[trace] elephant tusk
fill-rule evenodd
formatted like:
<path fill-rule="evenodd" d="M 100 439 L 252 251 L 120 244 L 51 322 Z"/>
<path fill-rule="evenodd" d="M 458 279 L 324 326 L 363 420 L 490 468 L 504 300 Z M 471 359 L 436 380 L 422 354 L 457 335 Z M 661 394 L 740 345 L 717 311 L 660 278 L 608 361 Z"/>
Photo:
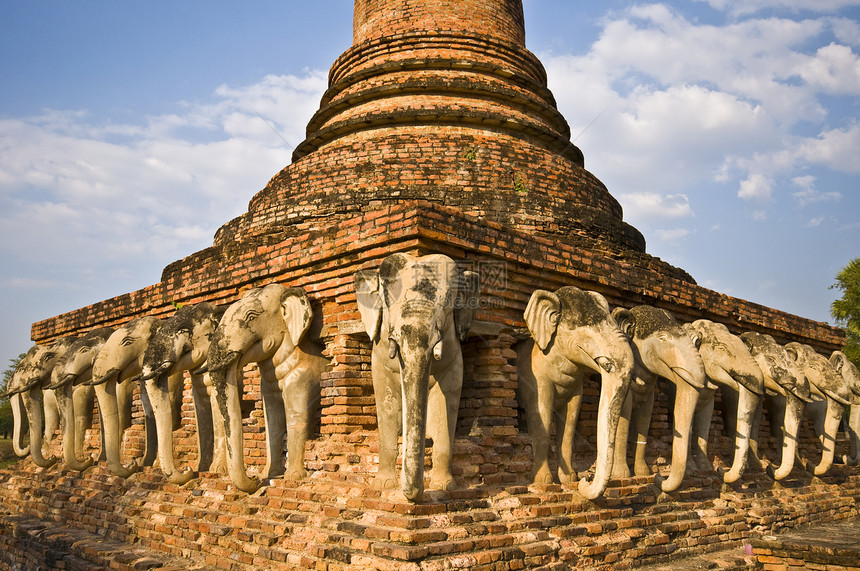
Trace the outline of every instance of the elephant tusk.
<path fill-rule="evenodd" d="M 93 377 L 90 380 L 83 383 L 84 385 L 93 386 L 97 386 L 105 383 L 119 375 L 117 374 L 120 372 L 116 369 L 111 369 L 106 374 L 99 378 Z"/>
<path fill-rule="evenodd" d="M 399 348 L 396 341 L 392 337 L 389 340 L 389 359 L 393 359 L 397 356 Z"/>
<path fill-rule="evenodd" d="M 433 355 L 435 360 L 440 360 L 442 356 L 442 346 L 443 344 L 441 340 L 434 346 L 433 351 Z"/>
<path fill-rule="evenodd" d="M 144 367 L 141 375 L 141 379 L 145 381 L 149 380 L 156 377 L 169 370 L 174 364 L 174 362 L 168 361 L 164 361 L 154 368 L 150 367 Z"/>

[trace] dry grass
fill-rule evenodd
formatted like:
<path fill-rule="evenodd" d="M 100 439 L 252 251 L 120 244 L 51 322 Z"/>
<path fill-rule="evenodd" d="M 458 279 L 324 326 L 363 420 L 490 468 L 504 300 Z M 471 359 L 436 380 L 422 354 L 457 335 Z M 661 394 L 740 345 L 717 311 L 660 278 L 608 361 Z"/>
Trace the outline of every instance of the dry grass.
<path fill-rule="evenodd" d="M 13 449 L 12 440 L 8 439 L 0 438 L 0 469 L 6 468 L 17 463 L 19 459 L 15 454 Z"/>

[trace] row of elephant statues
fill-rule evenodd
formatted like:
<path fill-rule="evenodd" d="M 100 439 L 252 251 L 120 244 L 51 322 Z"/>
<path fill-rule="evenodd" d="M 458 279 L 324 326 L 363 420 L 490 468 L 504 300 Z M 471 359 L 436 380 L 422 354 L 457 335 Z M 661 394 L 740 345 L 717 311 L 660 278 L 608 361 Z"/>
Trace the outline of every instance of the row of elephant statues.
<path fill-rule="evenodd" d="M 633 474 L 651 475 L 645 454 L 658 377 L 674 384 L 672 459 L 669 476 L 659 480 L 663 492 L 679 488 L 690 457 L 697 468 L 714 470 L 706 452 L 717 388 L 720 392 L 725 426 L 735 437 L 733 464 L 721 474 L 727 484 L 739 480 L 750 458 L 759 464 L 758 435 L 763 406 L 782 445 L 781 459 L 769 475 L 778 481 L 789 475 L 795 462 L 801 416 L 811 416 L 822 447 L 821 460 L 809 469 L 823 475 L 834 461 L 836 434 L 846 407 L 851 406 L 852 449 L 844 462 L 860 463 L 860 372 L 839 350 L 828 359 L 801 343 L 777 344 L 772 337 L 753 331 L 734 336 L 725 325 L 702 319 L 681 325 L 668 311 L 647 305 L 612 309 L 601 294 L 572 287 L 532 293 L 523 317 L 530 335 L 517 345 L 518 401 L 525 413 L 534 456 L 532 478 L 535 483 L 553 483 L 549 460 L 553 423 L 557 444 L 557 481 L 571 484 L 577 480 L 573 457 L 575 431 L 586 381 L 599 378 L 596 460 L 592 480 L 581 479 L 577 491 L 590 500 L 602 495 L 610 479 L 629 477 L 628 444 L 635 444 Z M 59 459 L 42 455 L 42 442 L 62 426 L 62 460 L 69 469 L 85 471 L 96 460 L 83 454 L 83 443 L 97 398 L 101 428 L 101 456 L 114 474 L 127 478 L 141 465 L 157 464 L 170 481 L 182 485 L 194 477 L 193 468 L 177 469 L 172 432 L 179 426 L 185 372 L 190 375 L 199 450 L 196 471 L 226 471 L 237 488 L 252 493 L 261 481 L 249 475 L 244 464 L 241 401 L 244 366 L 258 364 L 267 456 L 261 478 L 304 478 L 304 451 L 310 423 L 320 402 L 320 377 L 330 365 L 319 346 L 306 336 L 313 313 L 305 290 L 274 284 L 250 290 L 227 308 L 205 303 L 180 307 L 171 318 L 140 317 L 116 329 L 101 328 L 45 346 L 35 345 L 18 364 L 5 393 L 13 402 L 15 452 L 46 468 Z M 379 468 L 373 485 L 387 490 L 400 487 L 407 500 L 418 501 L 424 492 L 425 439 L 433 439 L 429 487 L 449 490 L 454 484 L 451 463 L 463 378 L 462 344 L 473 321 L 480 288 L 479 274 L 462 270 L 446 255 L 413 256 L 399 253 L 387 257 L 377 269 L 355 273 L 356 300 L 364 328 L 372 342 L 371 368 L 379 432 Z M 131 425 L 132 394 L 138 382 L 146 433 L 144 456 L 125 466 L 121 458 L 123 431 Z M 23 413 L 29 421 L 30 447 L 23 445 Z M 396 466 L 398 454 L 403 457 L 400 478 Z"/>

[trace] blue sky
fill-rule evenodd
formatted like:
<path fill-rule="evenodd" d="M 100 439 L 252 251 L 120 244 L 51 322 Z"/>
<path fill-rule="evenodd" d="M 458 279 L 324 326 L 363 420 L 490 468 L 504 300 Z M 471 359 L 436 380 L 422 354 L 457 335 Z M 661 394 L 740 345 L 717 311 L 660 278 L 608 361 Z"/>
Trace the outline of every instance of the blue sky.
<path fill-rule="evenodd" d="M 30 323 L 159 282 L 163 266 L 210 245 L 216 228 L 246 210 L 248 200 L 287 163 L 325 89 L 328 67 L 351 44 L 352 4 L 351 0 L 226 2 L 221 0 L 118 2 L 87 0 L 3 0 L 0 4 L 0 316 L 0 363 L 29 348 Z M 696 0 L 659 2 L 524 0 L 528 47 L 543 61 L 560 108 L 586 157 L 586 167 L 603 181 L 625 208 L 625 219 L 645 234 L 649 252 L 689 271 L 699 283 L 717 291 L 815 319 L 828 321 L 834 276 L 850 259 L 860 256 L 860 0 Z"/>

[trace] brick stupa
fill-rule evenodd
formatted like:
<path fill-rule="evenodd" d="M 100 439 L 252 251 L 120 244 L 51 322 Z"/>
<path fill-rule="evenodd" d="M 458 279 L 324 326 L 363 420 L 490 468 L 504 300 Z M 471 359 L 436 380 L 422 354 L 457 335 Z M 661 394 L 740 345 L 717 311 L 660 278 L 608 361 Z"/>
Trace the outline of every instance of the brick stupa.
<path fill-rule="evenodd" d="M 494 561 L 592 563 L 654 560 L 682 546 L 690 552 L 712 549 L 715 541 L 740 542 L 757 523 L 740 524 L 751 504 L 745 496 L 730 508 L 714 511 L 712 526 L 738 526 L 738 534 L 719 539 L 695 523 L 653 533 L 635 514 L 654 508 L 655 496 L 648 478 L 612 483 L 605 502 L 588 507 L 558 486 L 536 492 L 522 486 L 531 468 L 529 439 L 517 415 L 515 345 L 522 334 L 522 313 L 533 290 L 573 285 L 602 293 L 612 305 L 653 304 L 670 310 L 683 322 L 703 317 L 726 324 L 732 331 L 764 331 L 782 342 L 795 339 L 827 352 L 840 347 L 844 338 L 836 328 L 701 288 L 687 273 L 647 254 L 642 234 L 622 220 L 622 209 L 603 184 L 588 171 L 548 88 L 542 63 L 526 49 L 522 0 L 355 0 L 353 45 L 332 65 L 328 88 L 289 164 L 252 198 L 247 212 L 218 229 L 213 246 L 167 266 L 158 284 L 33 324 L 32 340 L 41 343 L 101 326 L 116 326 L 142 315 L 170 316 L 174 303 L 231 303 L 250 288 L 273 282 L 306 288 L 316 313 L 311 331 L 335 365 L 324 377 L 318 431 L 305 452 L 311 477 L 302 483 L 274 481 L 251 499 L 252 513 L 240 508 L 230 527 L 213 531 L 203 524 L 225 507 L 250 501 L 212 473 L 179 490 L 152 468 L 119 482 L 101 466 L 66 485 L 98 490 L 101 482 L 139 499 L 110 509 L 129 510 L 120 526 L 94 524 L 99 533 L 168 553 L 194 554 L 218 562 L 239 551 L 234 568 L 292 561 L 295 568 L 339 563 L 356 568 L 400 568 L 401 564 L 465 557 Z M 415 505 L 365 487 L 376 470 L 376 418 L 370 371 L 370 343 L 360 323 L 352 282 L 355 271 L 374 267 L 392 252 L 444 253 L 482 274 L 482 305 L 464 345 L 465 373 L 453 467 L 461 490 Z M 837 487 L 829 487 L 769 523 L 839 517 L 856 508 Z M 246 425 L 246 463 L 264 463 L 258 376 L 248 370 L 245 399 L 252 412 Z M 593 461 L 597 385 L 587 390 L 580 421 L 582 471 Z M 663 507 L 683 523 L 686 511 L 716 501 L 710 481 L 693 480 L 691 494 Z M 665 396 L 655 411 L 652 456 L 666 455 L 672 441 Z M 179 465 L 194 462 L 194 418 L 189 411 L 177 436 Z M 198 506 L 164 526 L 153 519 L 161 502 Z M 126 438 L 127 455 L 141 447 L 140 414 Z M 732 444 L 712 428 L 711 449 L 730 457 Z M 49 473 L 40 473 L 38 485 L 76 495 Z M 187 537 L 214 535 L 213 548 L 192 547 Z M 199 507 L 193 497 L 221 494 L 218 506 Z M 84 508 L 64 512 L 66 521 L 89 521 Z M 631 526 L 642 531 L 621 541 L 612 531 Z M 577 527 L 605 520 L 617 523 L 586 529 Z M 856 474 L 847 493 L 860 496 Z M 772 502 L 777 512 L 785 504 L 780 496 Z M 566 526 L 559 536 L 549 530 L 553 525 Z"/>

